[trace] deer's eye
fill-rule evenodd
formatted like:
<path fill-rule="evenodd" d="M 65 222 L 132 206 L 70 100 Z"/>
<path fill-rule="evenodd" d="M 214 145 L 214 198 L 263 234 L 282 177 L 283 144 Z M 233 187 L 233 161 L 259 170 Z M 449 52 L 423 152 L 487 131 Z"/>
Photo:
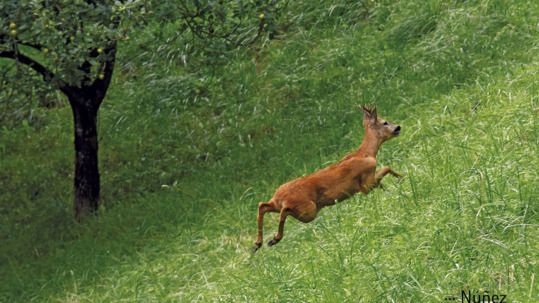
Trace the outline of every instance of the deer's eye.
<path fill-rule="evenodd" d="M 384 125 L 388 125 L 388 122 L 387 121 L 382 124 Z"/>

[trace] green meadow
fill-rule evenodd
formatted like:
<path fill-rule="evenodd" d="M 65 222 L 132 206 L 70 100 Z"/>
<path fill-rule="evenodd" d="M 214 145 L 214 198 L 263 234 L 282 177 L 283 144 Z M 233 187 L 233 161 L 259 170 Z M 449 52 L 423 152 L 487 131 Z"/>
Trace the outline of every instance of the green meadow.
<path fill-rule="evenodd" d="M 98 117 L 102 206 L 96 216 L 79 225 L 73 217 L 73 124 L 70 106 L 60 94 L 55 108 L 34 107 L 28 116 L 14 111 L 0 131 L 0 302 L 462 302 L 462 294 L 506 296 L 506 302 L 539 302 L 539 186 L 538 182 L 539 45 L 539 2 L 530 0 L 506 1 L 332 1 L 292 0 L 279 21 L 283 27 L 279 34 L 233 51 L 197 69 L 187 69 L 180 52 L 185 40 L 166 38 L 176 36 L 174 26 L 151 23 L 136 30 L 129 41 L 120 43 L 114 78 Z M 384 180 L 387 190 L 376 189 L 366 196 L 361 194 L 322 210 L 314 221 L 305 225 L 289 216 L 282 241 L 270 248 L 266 244 L 277 232 L 278 214 L 265 215 L 264 245 L 256 254 L 250 251 L 256 239 L 257 203 L 269 200 L 281 184 L 331 165 L 358 148 L 364 138 L 363 116 L 355 104 L 376 104 L 379 116 L 402 127 L 401 135 L 383 144 L 377 156 L 379 168 L 388 165 L 405 177 L 400 181 L 389 175 Z"/>

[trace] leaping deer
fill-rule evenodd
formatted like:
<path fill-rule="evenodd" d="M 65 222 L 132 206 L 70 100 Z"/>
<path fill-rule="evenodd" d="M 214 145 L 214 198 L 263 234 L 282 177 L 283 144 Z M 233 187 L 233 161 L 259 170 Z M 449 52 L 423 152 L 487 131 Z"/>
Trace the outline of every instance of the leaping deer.
<path fill-rule="evenodd" d="M 263 217 L 266 212 L 280 212 L 278 231 L 275 237 L 268 242 L 268 246 L 276 245 L 282 238 L 285 220 L 290 215 L 306 224 L 315 219 L 318 213 L 323 207 L 332 205 L 349 198 L 359 191 L 366 195 L 376 187 L 384 187 L 380 180 L 389 173 L 399 178 L 404 178 L 388 166 L 384 166 L 376 175 L 376 156 L 380 146 L 384 142 L 399 135 L 401 127 L 377 117 L 376 105 L 372 109 L 365 106 L 357 106 L 364 114 L 365 135 L 362 144 L 356 152 L 346 155 L 342 160 L 326 168 L 309 175 L 301 177 L 284 184 L 279 187 L 270 201 L 259 203 L 258 212 L 258 239 L 251 251 L 255 252 L 261 247 L 263 239 Z"/>

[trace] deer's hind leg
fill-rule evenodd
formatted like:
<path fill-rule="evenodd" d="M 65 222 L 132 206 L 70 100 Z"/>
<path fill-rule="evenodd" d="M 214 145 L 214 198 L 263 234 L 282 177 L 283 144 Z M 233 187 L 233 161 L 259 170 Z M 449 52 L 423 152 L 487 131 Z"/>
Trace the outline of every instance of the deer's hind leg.
<path fill-rule="evenodd" d="M 261 202 L 259 203 L 257 220 L 258 226 L 258 236 L 257 241 L 253 247 L 251 252 L 255 252 L 261 247 L 263 239 L 263 218 L 265 213 L 269 211 L 270 212 L 279 212 L 279 209 L 272 199 L 271 201 L 267 202 Z"/>
<path fill-rule="evenodd" d="M 315 203 L 311 201 L 305 200 L 305 201 L 293 203 L 285 203 L 285 207 L 281 211 L 279 219 L 279 223 L 278 232 L 274 238 L 268 242 L 268 247 L 278 243 L 282 239 L 284 230 L 284 224 L 287 216 L 290 215 L 302 222 L 307 223 L 313 220 L 317 216 L 318 210 Z"/>

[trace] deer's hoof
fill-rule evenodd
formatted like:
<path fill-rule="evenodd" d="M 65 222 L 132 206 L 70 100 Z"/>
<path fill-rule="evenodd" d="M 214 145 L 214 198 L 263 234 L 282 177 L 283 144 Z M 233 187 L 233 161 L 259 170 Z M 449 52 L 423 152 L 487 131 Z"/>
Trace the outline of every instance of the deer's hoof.
<path fill-rule="evenodd" d="M 276 244 L 281 240 L 279 239 L 275 239 L 274 237 L 274 239 L 269 241 L 268 244 L 268 246 L 272 246 Z"/>
<path fill-rule="evenodd" d="M 262 246 L 262 243 L 257 241 L 257 243 L 256 241 L 254 246 L 253 246 L 251 251 L 254 253 L 255 252 Z"/>

